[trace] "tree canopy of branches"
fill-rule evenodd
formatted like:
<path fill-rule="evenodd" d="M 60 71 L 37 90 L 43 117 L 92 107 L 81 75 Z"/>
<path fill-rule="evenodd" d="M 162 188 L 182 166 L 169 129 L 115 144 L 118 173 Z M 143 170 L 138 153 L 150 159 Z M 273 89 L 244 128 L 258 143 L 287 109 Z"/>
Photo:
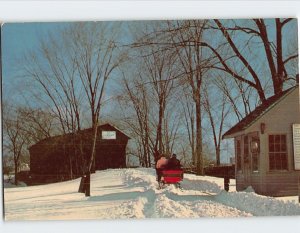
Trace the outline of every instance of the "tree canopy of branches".
<path fill-rule="evenodd" d="M 226 42 L 225 44 L 230 52 L 224 56 L 216 49 L 214 45 L 207 43 L 207 45 L 218 59 L 219 65 L 213 67 L 228 74 L 234 78 L 244 83 L 257 91 L 261 102 L 266 100 L 266 85 L 271 82 L 272 88 L 275 95 L 281 93 L 284 87 L 284 83 L 290 80 L 296 80 L 297 73 L 293 73 L 293 69 L 289 67 L 293 60 L 297 61 L 298 57 L 298 52 L 294 46 L 291 50 L 287 45 L 289 39 L 295 43 L 297 42 L 292 38 L 297 36 L 284 32 L 289 23 L 293 23 L 294 19 L 253 19 L 252 21 L 218 20 L 214 20 L 215 28 L 212 22 L 212 27 L 221 32 Z M 268 68 L 262 71 L 257 68 L 261 68 L 259 62 Z M 259 54 L 257 48 L 265 52 Z"/>

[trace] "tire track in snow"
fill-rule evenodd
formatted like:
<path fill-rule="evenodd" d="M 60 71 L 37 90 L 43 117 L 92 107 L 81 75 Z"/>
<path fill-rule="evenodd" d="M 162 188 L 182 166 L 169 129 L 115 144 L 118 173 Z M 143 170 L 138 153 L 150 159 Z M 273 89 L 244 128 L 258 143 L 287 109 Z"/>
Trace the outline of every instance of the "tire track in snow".
<path fill-rule="evenodd" d="M 143 209 L 143 213 L 145 218 L 156 218 L 158 217 L 156 211 L 156 198 L 157 200 L 156 188 L 154 184 L 155 180 L 155 177 L 148 174 L 142 171 L 136 170 L 137 169 L 133 170 L 128 169 L 124 174 L 124 181 L 128 188 L 143 187 L 145 192 L 141 193 L 140 199 L 146 199 L 142 202 L 144 203 Z"/>
<path fill-rule="evenodd" d="M 205 191 L 196 190 L 187 190 L 179 191 L 172 186 L 166 186 L 164 189 L 158 190 L 156 185 L 155 176 L 150 176 L 144 172 L 139 170 L 135 170 L 127 173 L 126 178 L 127 185 L 132 186 L 139 187 L 143 186 L 145 190 L 142 197 L 146 198 L 144 205 L 143 211 L 146 218 L 156 218 L 160 217 L 175 218 L 184 218 L 207 217 L 213 217 L 222 216 L 226 217 L 249 216 L 250 214 L 238 209 L 219 202 L 218 202 L 213 194 L 205 193 Z M 193 182 L 187 181 L 183 187 L 191 187 Z M 213 190 L 208 191 L 216 191 L 217 187 L 213 187 Z"/>

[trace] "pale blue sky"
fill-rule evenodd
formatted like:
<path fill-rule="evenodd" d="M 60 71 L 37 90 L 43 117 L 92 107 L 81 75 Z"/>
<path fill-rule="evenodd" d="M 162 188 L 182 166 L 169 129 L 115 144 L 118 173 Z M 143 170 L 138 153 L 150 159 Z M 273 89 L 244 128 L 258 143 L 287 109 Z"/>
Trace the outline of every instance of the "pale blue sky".
<path fill-rule="evenodd" d="M 54 34 L 64 27 L 72 23 L 68 22 L 59 22 L 47 23 L 7 23 L 3 25 L 2 29 L 2 77 L 3 93 L 4 99 L 8 94 L 11 98 L 11 94 L 16 92 L 20 85 L 20 68 L 24 54 L 35 50 L 39 48 L 40 42 L 43 39 L 47 39 L 48 34 Z M 120 35 L 120 40 L 123 43 L 127 43 L 130 38 L 127 26 L 123 28 L 121 37 Z M 20 96 L 15 95 L 17 101 L 19 100 Z"/>
<path fill-rule="evenodd" d="M 4 87 L 10 89 L 12 84 L 13 86 L 15 81 L 14 81 L 17 74 L 18 66 L 18 60 L 21 59 L 23 54 L 32 49 L 34 50 L 38 47 L 40 39 L 47 37 L 47 32 L 54 32 L 69 23 L 53 22 L 55 23 L 7 23 L 3 25 L 2 30 L 2 59 L 3 83 Z M 297 37 L 297 22 L 296 20 L 288 25 L 287 24 L 284 32 L 291 35 L 292 33 L 292 37 Z M 274 23 L 271 28 L 269 26 L 269 36 L 274 37 Z M 290 40 L 290 37 L 288 36 L 283 38 Z M 124 33 L 120 39 L 124 40 Z M 124 24 L 129 25 L 130 21 Z M 129 34 L 125 32 L 127 37 Z"/>
<path fill-rule="evenodd" d="M 54 31 L 63 26 L 65 24 L 59 23 L 5 23 L 2 28 L 2 59 L 3 85 L 10 90 L 12 85 L 14 85 L 15 80 L 18 70 L 18 61 L 28 50 L 35 49 L 39 43 L 39 41 L 41 38 L 46 36 L 48 32 Z M 5 94 L 6 89 L 3 93 Z"/>

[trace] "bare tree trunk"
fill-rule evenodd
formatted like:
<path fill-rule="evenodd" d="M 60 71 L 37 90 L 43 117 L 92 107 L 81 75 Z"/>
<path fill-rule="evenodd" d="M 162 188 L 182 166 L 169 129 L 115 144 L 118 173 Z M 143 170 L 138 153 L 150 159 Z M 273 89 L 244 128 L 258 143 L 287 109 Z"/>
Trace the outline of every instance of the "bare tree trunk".
<path fill-rule="evenodd" d="M 197 161 L 196 166 L 196 171 L 197 175 L 204 175 L 203 164 L 203 156 L 202 151 L 203 153 L 202 142 L 202 127 L 201 120 L 202 122 L 201 115 L 201 106 L 200 97 L 200 93 L 199 93 L 195 96 L 196 98 L 195 102 L 196 106 L 196 157 Z"/>
<path fill-rule="evenodd" d="M 97 124 L 93 126 L 93 137 L 91 157 L 89 161 L 88 169 L 86 175 L 86 183 L 85 192 L 85 196 L 90 196 L 90 181 L 91 171 L 95 161 L 96 148 L 97 134 L 98 128 Z"/>
<path fill-rule="evenodd" d="M 163 153 L 165 152 L 163 147 L 162 134 L 162 128 L 164 112 L 165 109 L 162 102 L 163 100 L 159 102 L 159 110 L 158 119 L 157 132 L 155 148 L 155 151 L 159 151 L 159 153 Z"/>
<path fill-rule="evenodd" d="M 208 85 L 204 87 L 204 102 L 203 106 L 208 115 L 211 129 L 213 133 L 213 140 L 215 149 L 216 157 L 216 164 L 220 166 L 220 152 L 223 130 L 224 122 L 230 110 L 231 106 L 227 109 L 225 109 L 226 102 L 227 98 L 226 94 L 223 93 L 223 95 L 218 95 L 216 99 L 212 99 L 213 95 L 209 96 L 208 89 L 212 91 L 218 92 L 223 90 L 219 90 L 219 88 L 215 90 L 208 83 Z M 219 85 L 218 79 L 213 83 L 217 83 L 216 87 L 217 86 Z M 212 113 L 217 112 L 214 114 Z"/>
<path fill-rule="evenodd" d="M 216 162 L 217 166 L 220 165 L 220 145 L 218 145 L 216 149 Z"/>

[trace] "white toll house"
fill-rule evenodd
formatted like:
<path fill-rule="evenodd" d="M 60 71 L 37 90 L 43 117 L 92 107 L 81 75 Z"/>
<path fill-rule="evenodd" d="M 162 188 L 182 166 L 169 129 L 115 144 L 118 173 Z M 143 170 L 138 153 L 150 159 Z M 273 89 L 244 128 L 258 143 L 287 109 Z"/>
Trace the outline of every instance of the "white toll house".
<path fill-rule="evenodd" d="M 300 119 L 299 84 L 284 91 L 278 95 L 272 96 L 229 130 L 223 135 L 223 139 L 234 138 L 235 146 L 235 167 L 236 185 L 237 191 L 241 191 L 250 186 L 259 194 L 274 196 L 286 196 L 299 195 L 300 169 Z"/>

